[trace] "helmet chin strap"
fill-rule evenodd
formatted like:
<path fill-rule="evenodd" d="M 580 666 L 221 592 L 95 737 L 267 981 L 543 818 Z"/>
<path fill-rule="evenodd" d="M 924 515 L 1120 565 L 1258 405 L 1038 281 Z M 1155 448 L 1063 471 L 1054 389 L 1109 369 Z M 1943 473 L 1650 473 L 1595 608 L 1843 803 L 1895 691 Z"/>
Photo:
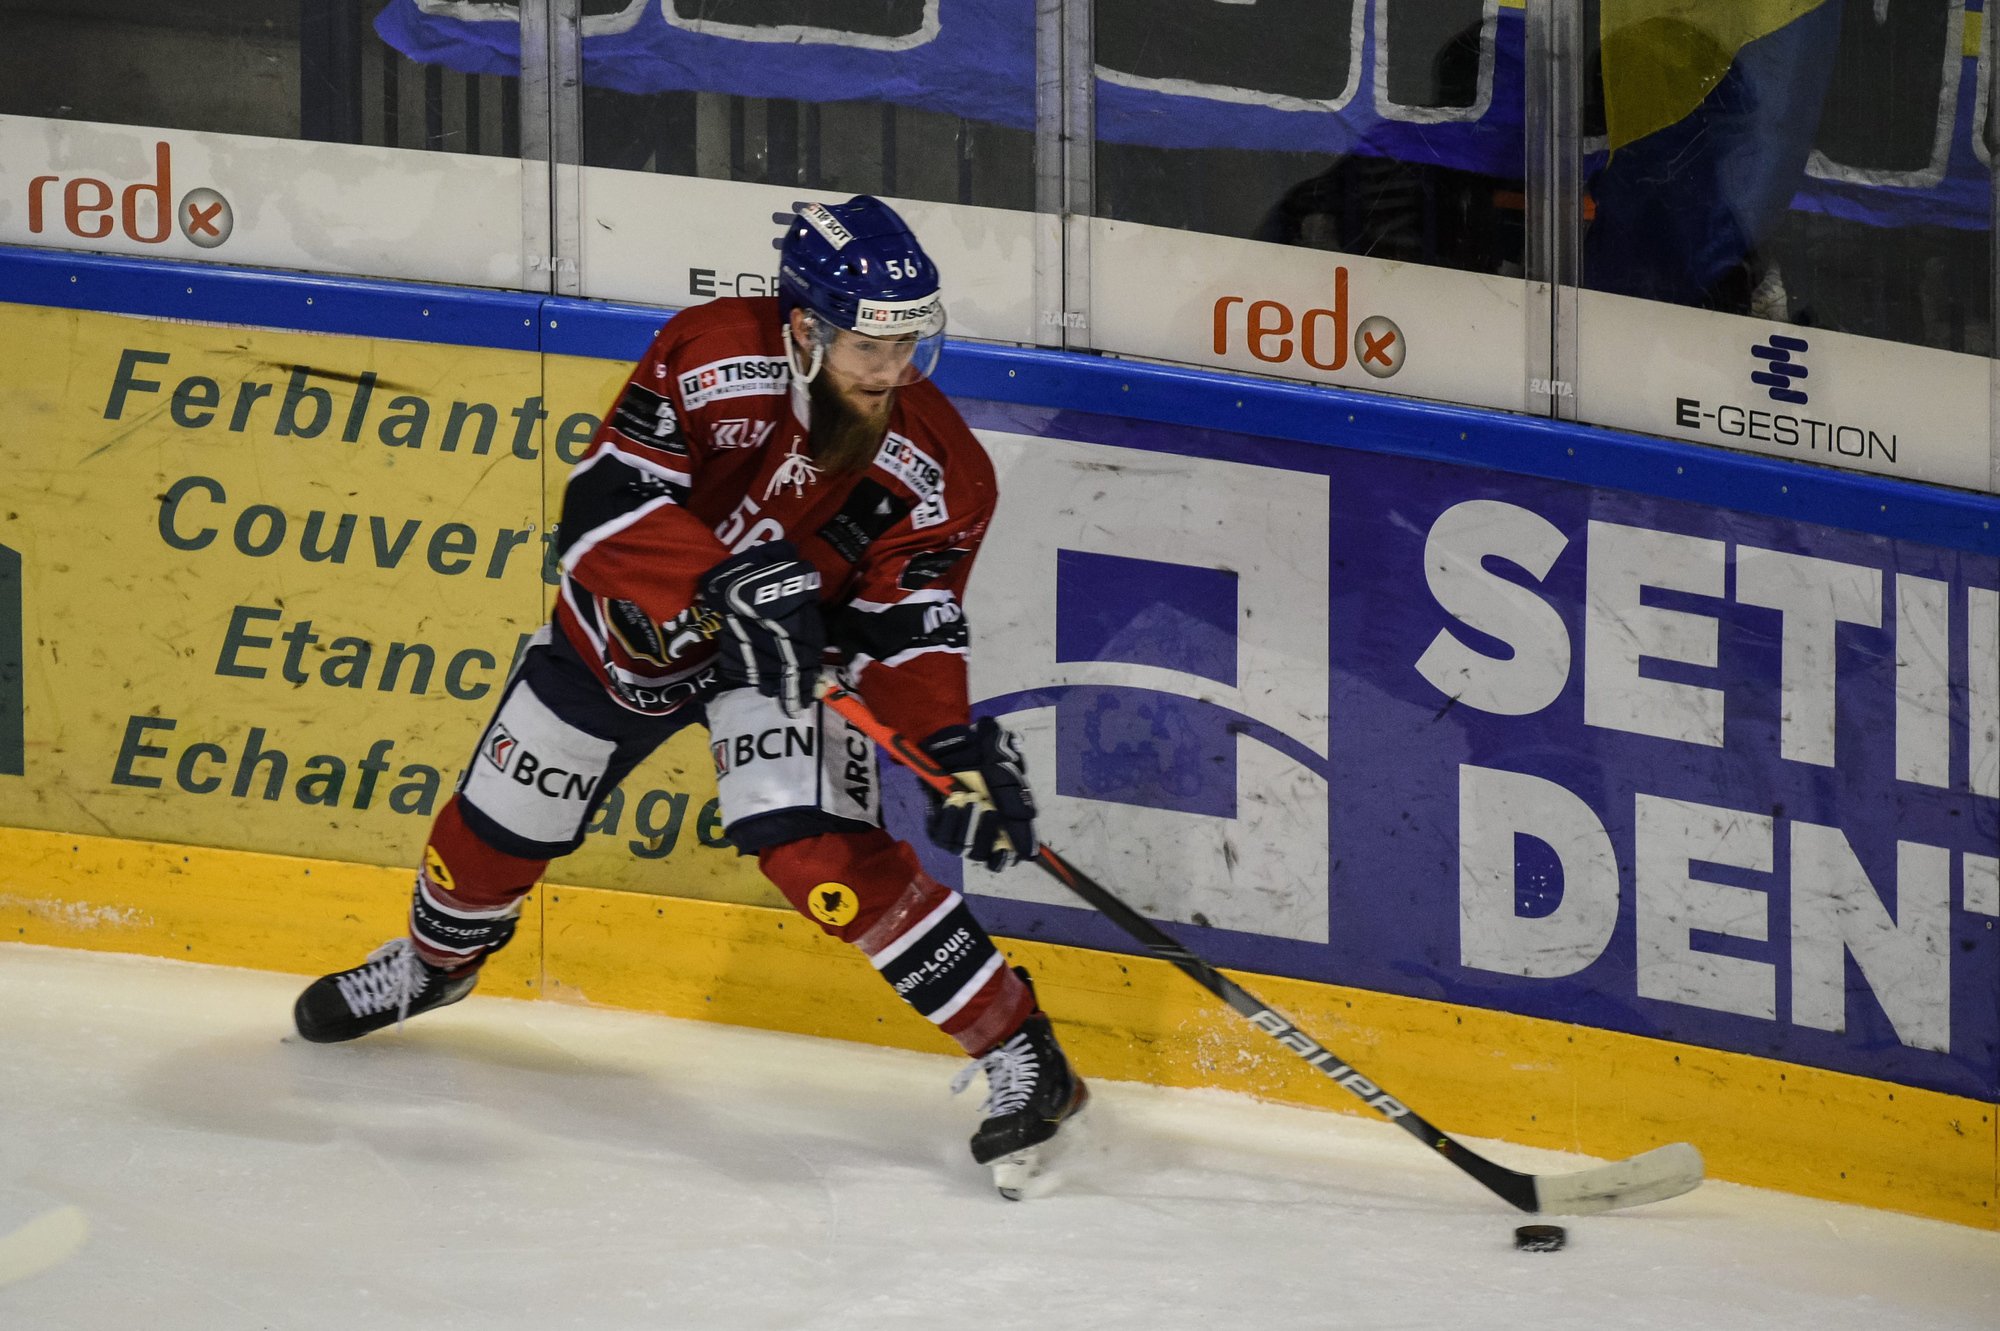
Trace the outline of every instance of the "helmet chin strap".
<path fill-rule="evenodd" d="M 788 365 L 792 368 L 796 383 L 803 386 L 812 383 L 823 367 L 826 347 L 816 338 L 811 339 L 811 357 L 805 368 L 801 372 L 789 317 L 782 326 L 782 334 L 787 355 Z"/>
<path fill-rule="evenodd" d="M 797 348 L 794 344 L 789 317 L 783 324 L 781 329 L 788 367 L 793 372 L 789 388 L 789 399 L 794 413 L 802 424 L 811 425 L 811 395 L 809 386 L 823 368 L 824 348 L 814 339 L 810 361 L 803 372 L 799 368 Z"/>
<path fill-rule="evenodd" d="M 811 339 L 812 349 L 811 358 L 805 369 L 801 371 L 789 316 L 780 327 L 788 366 L 792 372 L 789 397 L 794 413 L 800 422 L 811 428 L 811 397 L 809 386 L 824 367 L 825 347 L 816 337 Z M 773 475 L 764 496 L 767 501 L 774 497 L 780 488 L 788 486 L 798 495 L 803 495 L 804 488 L 818 479 L 820 470 L 799 447 L 800 438 L 794 434 L 788 444 L 788 454 Z"/>

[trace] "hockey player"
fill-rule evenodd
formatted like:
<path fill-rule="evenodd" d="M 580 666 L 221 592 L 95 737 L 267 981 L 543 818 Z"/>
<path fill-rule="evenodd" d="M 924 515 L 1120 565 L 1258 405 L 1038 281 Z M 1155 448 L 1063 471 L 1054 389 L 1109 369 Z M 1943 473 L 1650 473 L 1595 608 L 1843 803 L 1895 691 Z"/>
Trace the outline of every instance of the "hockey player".
<path fill-rule="evenodd" d="M 898 215 L 867 195 L 841 205 L 803 207 L 784 238 L 777 298 L 721 298 L 678 314 L 660 330 L 566 485 L 557 540 L 562 579 L 555 615 L 524 654 L 456 792 L 435 820 L 415 880 L 408 930 L 357 966 L 309 985 L 294 1007 L 299 1034 L 315 1042 L 345 1041 L 467 996 L 485 959 L 510 940 L 523 899 L 553 859 L 577 849 L 594 808 L 648 753 L 688 724 L 708 724 L 725 831 L 797 909 L 864 953 L 901 998 L 956 1040 L 986 1073 L 989 1095 L 971 1150 L 1009 1194 L 1086 1097 L 1025 977 L 1008 966 L 961 896 L 925 875 L 913 850 L 881 829 L 877 766 L 871 742 L 814 698 L 823 661 L 836 666 L 876 713 L 986 797 L 978 802 L 931 800 L 926 831 L 939 844 L 997 871 L 1036 851 L 1035 808 L 1015 738 L 992 720 L 969 718 L 962 591 L 998 497 L 990 459 L 929 378 L 946 326 L 937 270 Z"/>

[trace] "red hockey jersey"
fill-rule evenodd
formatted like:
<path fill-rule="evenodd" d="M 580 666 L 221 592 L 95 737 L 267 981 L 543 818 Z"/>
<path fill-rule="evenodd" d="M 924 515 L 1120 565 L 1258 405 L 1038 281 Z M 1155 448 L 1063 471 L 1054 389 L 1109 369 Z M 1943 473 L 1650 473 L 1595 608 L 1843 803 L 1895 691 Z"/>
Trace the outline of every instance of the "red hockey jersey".
<path fill-rule="evenodd" d="M 714 621 L 695 598 L 700 575 L 732 552 L 784 537 L 820 572 L 830 642 L 843 656 L 863 697 L 884 721 L 917 739 L 968 719 L 963 589 L 998 495 L 989 457 L 941 391 L 926 380 L 897 390 L 885 441 L 866 471 L 837 476 L 800 465 L 808 440 L 806 391 L 792 382 L 775 298 L 724 298 L 684 311 L 666 323 L 639 364 L 566 485 L 557 539 L 562 578 L 556 623 L 617 699 L 633 710 L 660 715 L 683 707 L 711 689 Z"/>

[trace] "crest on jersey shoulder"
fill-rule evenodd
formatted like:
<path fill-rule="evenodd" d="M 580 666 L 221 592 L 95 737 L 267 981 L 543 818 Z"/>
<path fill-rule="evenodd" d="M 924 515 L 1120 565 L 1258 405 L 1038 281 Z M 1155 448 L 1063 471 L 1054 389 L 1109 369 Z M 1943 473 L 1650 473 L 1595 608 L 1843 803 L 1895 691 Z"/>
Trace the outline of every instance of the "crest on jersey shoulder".
<path fill-rule="evenodd" d="M 710 431 L 710 446 L 718 450 L 752 449 L 763 446 L 775 427 L 771 421 L 755 421 L 745 418 L 731 418 L 714 423 Z"/>

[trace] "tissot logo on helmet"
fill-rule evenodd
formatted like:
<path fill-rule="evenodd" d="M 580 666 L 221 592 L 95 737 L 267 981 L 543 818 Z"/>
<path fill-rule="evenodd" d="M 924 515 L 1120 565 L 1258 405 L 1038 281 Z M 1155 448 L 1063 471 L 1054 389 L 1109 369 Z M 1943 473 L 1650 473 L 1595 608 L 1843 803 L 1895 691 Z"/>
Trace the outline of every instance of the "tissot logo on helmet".
<path fill-rule="evenodd" d="M 874 335 L 890 335 L 928 329 L 938 318 L 941 312 L 941 301 L 935 295 L 913 300 L 898 301 L 862 300 L 858 302 L 854 329 Z"/>
<path fill-rule="evenodd" d="M 800 218 L 816 229 L 835 250 L 843 248 L 854 239 L 853 233 L 824 205 L 809 203 L 798 210 Z"/>

